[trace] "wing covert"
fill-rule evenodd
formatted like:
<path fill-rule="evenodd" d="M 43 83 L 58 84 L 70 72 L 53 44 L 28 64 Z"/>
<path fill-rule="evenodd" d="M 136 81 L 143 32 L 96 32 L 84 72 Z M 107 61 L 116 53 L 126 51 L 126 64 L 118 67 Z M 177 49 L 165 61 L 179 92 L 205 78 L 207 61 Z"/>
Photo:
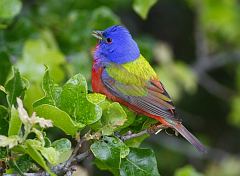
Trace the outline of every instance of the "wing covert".
<path fill-rule="evenodd" d="M 149 80 L 145 80 L 130 72 L 126 69 L 120 65 L 114 65 L 115 69 L 120 69 L 121 76 L 126 77 L 130 80 L 132 79 L 134 83 L 128 82 L 124 82 L 124 83 L 119 80 L 115 79 L 109 75 L 106 68 L 102 73 L 102 82 L 111 93 L 115 96 L 133 105 L 138 108 L 147 112 L 148 113 L 165 118 L 174 118 L 174 112 L 175 108 L 168 93 L 165 90 L 161 82 L 155 79 Z"/>

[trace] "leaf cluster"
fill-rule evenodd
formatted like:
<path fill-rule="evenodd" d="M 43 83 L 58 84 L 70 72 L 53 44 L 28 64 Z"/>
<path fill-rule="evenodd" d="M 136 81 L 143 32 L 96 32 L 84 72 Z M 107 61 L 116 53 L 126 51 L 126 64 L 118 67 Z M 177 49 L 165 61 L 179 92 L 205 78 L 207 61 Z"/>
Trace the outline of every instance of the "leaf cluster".
<path fill-rule="evenodd" d="M 0 146 L 2 154 L 1 158 L 10 168 L 5 172 L 12 173 L 16 172 L 20 174 L 31 171 L 38 172 L 43 169 L 51 175 L 56 175 L 51 169 L 60 164 L 69 160 L 72 154 L 72 143 L 68 138 L 72 140 L 77 139 L 79 133 L 85 140 L 90 142 L 90 150 L 95 157 L 95 163 L 100 169 L 107 170 L 116 175 L 132 175 L 135 173 L 142 175 L 159 175 L 156 160 L 153 152 L 149 149 L 133 148 L 129 146 L 138 146 L 143 139 L 141 138 L 132 140 L 125 143 L 114 134 L 124 134 L 128 131 L 139 131 L 149 126 L 145 118 L 135 119 L 136 114 L 118 103 L 107 100 L 105 96 L 100 94 L 88 92 L 87 83 L 86 79 L 80 74 L 75 75 L 62 85 L 56 84 L 50 75 L 49 68 L 46 69 L 42 82 L 42 88 L 45 95 L 33 103 L 32 108 L 33 112 L 30 117 L 23 105 L 22 100 L 29 86 L 29 81 L 21 76 L 17 68 L 13 67 L 11 75 L 4 85 L 0 87 L 5 96 L 7 106 L 1 106 L 1 121 L 5 122 L 1 124 Z M 64 133 L 66 137 L 53 140 L 46 134 L 45 129 L 51 127 L 58 128 Z M 136 122 L 141 127 L 136 130 Z M 151 165 L 151 170 L 146 164 Z M 98 138 L 93 136 L 99 134 Z"/>

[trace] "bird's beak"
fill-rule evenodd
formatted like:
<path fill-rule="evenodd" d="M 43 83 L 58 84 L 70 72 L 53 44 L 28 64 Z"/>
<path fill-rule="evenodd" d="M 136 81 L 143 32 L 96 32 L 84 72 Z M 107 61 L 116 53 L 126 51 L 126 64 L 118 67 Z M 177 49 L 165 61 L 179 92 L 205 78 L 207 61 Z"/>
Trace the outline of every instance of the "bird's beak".
<path fill-rule="evenodd" d="M 94 31 L 93 30 L 92 35 L 98 39 L 103 40 L 103 36 L 102 33 L 104 32 L 100 31 Z"/>

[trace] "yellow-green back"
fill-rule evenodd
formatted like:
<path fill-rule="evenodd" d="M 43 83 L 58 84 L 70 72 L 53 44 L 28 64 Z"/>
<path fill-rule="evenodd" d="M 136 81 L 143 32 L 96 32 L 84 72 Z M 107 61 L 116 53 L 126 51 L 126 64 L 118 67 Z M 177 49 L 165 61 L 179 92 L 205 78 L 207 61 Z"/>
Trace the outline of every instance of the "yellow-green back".
<path fill-rule="evenodd" d="M 157 78 L 157 76 L 155 72 L 146 59 L 141 55 L 139 55 L 141 56 L 137 59 L 133 61 L 123 64 L 119 65 L 115 64 L 110 64 L 110 66 L 106 68 L 107 72 L 109 75 L 109 76 L 122 83 L 128 85 L 132 85 L 141 86 L 145 85 L 148 80 Z"/>

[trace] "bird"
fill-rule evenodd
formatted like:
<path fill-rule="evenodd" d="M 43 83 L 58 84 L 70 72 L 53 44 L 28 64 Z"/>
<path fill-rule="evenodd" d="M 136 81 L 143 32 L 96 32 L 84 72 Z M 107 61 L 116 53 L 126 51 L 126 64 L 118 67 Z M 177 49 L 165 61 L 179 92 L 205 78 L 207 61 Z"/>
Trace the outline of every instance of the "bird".
<path fill-rule="evenodd" d="M 92 88 L 93 92 L 104 94 L 109 99 L 115 102 L 118 102 L 123 105 L 138 113 L 157 120 L 166 128 L 170 128 L 179 133 L 199 151 L 204 153 L 207 151 L 205 146 L 192 134 L 187 130 L 177 116 L 176 109 L 171 98 L 167 92 L 164 86 L 161 82 L 156 73 L 149 63 L 140 52 L 139 47 L 132 37 L 128 29 L 120 25 L 115 25 L 110 27 L 109 27 L 102 31 L 98 30 L 93 31 L 92 35 L 98 39 L 98 42 L 93 53 L 92 76 Z"/>

